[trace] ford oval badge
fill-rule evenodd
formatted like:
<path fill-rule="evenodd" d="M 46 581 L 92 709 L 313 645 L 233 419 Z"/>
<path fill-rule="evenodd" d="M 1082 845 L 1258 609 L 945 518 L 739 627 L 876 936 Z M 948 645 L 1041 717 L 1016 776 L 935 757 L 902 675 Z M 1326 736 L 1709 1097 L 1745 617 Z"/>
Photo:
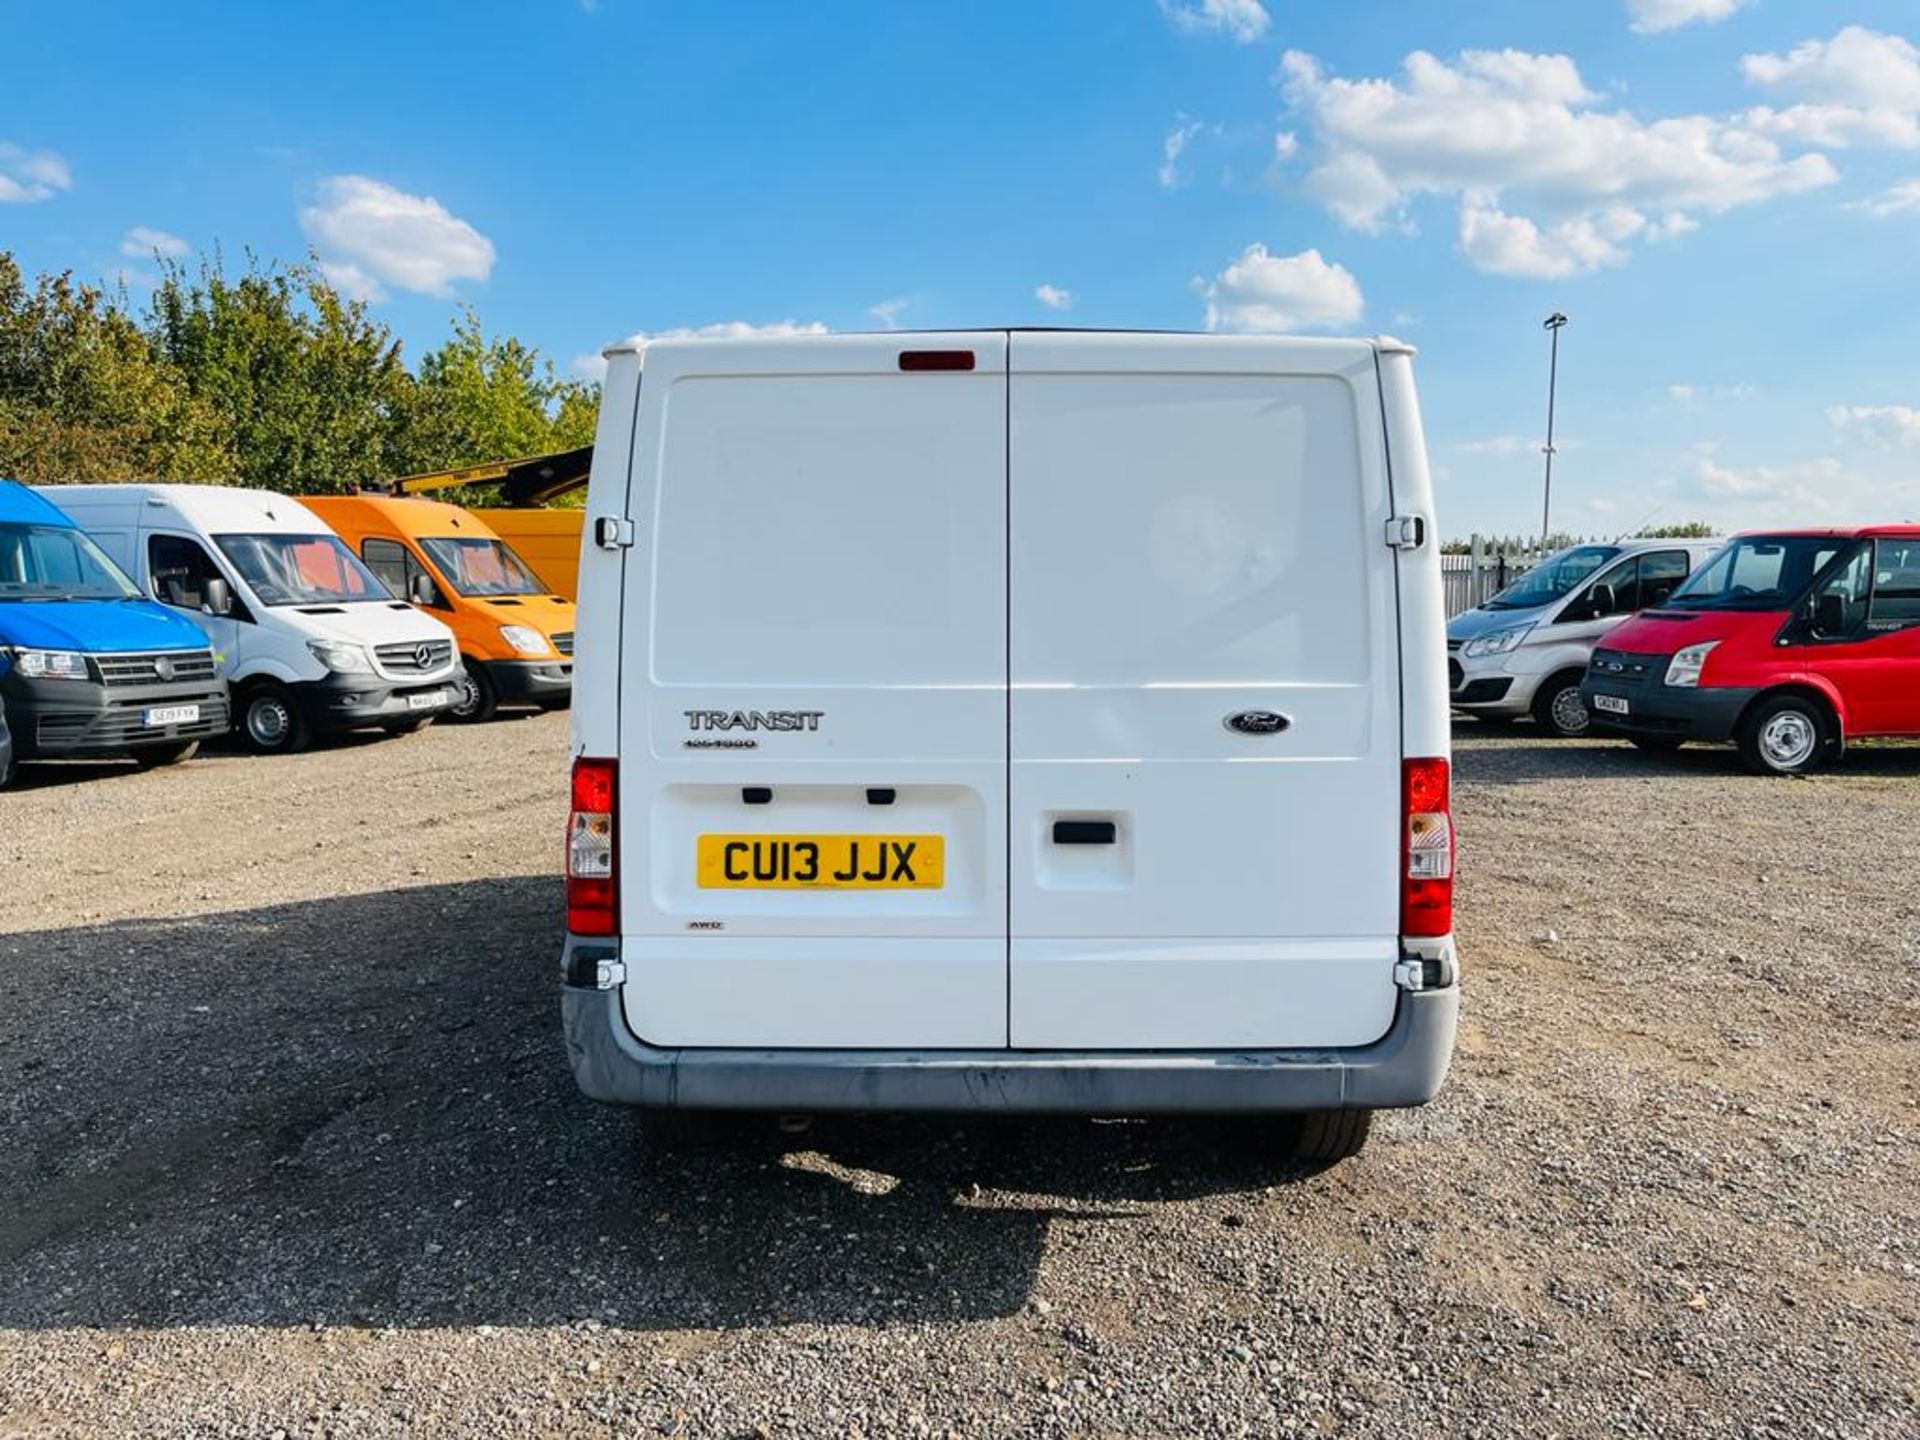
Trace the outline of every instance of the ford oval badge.
<path fill-rule="evenodd" d="M 1286 731 L 1291 725 L 1290 718 L 1280 713 L 1263 710 L 1248 710 L 1229 715 L 1224 722 L 1226 728 L 1235 732 L 1248 735 L 1270 735 Z"/>

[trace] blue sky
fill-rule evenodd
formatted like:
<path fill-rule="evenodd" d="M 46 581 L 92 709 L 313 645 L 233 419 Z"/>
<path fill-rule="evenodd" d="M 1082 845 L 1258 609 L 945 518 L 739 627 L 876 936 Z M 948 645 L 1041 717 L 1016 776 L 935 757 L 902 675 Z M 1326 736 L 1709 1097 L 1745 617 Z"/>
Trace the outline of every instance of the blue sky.
<path fill-rule="evenodd" d="M 156 245 L 295 258 L 312 248 L 417 350 L 438 340 L 461 301 L 572 368 L 623 335 L 722 325 L 947 326 L 1017 323 L 1395 333 L 1415 343 L 1446 532 L 1537 526 L 1548 312 L 1564 310 L 1555 522 L 1586 534 L 1691 517 L 1728 525 L 1920 517 L 1920 48 L 1914 0 L 1583 0 L 1583 4 L 1180 0 L 975 0 L 968 2 L 534 0 L 497 8 L 455 3 L 9 7 L 0 20 L 0 51 L 19 58 L 0 97 L 0 243 L 31 267 L 141 280 Z"/>

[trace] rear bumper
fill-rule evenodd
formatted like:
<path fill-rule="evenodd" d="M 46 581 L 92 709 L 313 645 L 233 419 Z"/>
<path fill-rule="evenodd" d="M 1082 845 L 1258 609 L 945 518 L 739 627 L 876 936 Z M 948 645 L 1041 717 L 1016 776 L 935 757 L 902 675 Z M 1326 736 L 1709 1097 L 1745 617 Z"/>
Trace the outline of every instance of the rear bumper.
<path fill-rule="evenodd" d="M 566 698 L 571 692 L 571 661 L 562 659 L 539 661 L 468 660 L 466 665 L 483 669 L 500 702 L 511 704 L 546 703 Z"/>
<path fill-rule="evenodd" d="M 1582 698 L 1596 728 L 1611 733 L 1675 740 L 1723 742 L 1732 738 L 1741 717 L 1759 690 L 1741 687 L 1671 687 L 1661 684 L 1623 686 L 1591 675 L 1581 685 Z M 1598 709 L 1596 696 L 1611 696 L 1625 700 L 1631 708 L 1625 717 Z"/>
<path fill-rule="evenodd" d="M 987 1112 L 1122 1115 L 1165 1113 L 1264 1113 L 1322 1109 L 1407 1107 L 1432 1100 L 1447 1075 L 1457 1026 L 1459 987 L 1401 993 L 1392 1027 L 1378 1042 L 1353 1049 L 1209 1052 L 888 1051 L 667 1049 L 649 1046 L 631 1034 L 617 989 L 599 990 L 568 982 L 562 986 L 562 1014 L 569 1061 L 582 1091 L 595 1100 L 660 1108 L 810 1112 L 843 1111 Z M 618 959 L 617 943 L 568 937 L 564 974 L 584 981 L 598 959 Z"/>
<path fill-rule="evenodd" d="M 396 684 L 373 675 L 330 674 L 321 680 L 298 682 L 291 689 L 309 727 L 323 733 L 370 726 L 415 717 L 443 714 L 454 703 L 457 672 L 451 672 L 437 682 Z M 439 702 L 422 707 L 412 706 L 409 698 L 439 693 Z"/>
<path fill-rule="evenodd" d="M 151 746 L 172 745 L 222 736 L 229 728 L 228 690 L 224 682 L 212 680 L 112 687 L 91 681 L 28 679 L 10 671 L 0 685 L 16 754 L 22 759 L 122 755 Z M 195 721 L 154 727 L 145 724 L 146 711 L 157 706 L 198 705 L 200 715 Z"/>

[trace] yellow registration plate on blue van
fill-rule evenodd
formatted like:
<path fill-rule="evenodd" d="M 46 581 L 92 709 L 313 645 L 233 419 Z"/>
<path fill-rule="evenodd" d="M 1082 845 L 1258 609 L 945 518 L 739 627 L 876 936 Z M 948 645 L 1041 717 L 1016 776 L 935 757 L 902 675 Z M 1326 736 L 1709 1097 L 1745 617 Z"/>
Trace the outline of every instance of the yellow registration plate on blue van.
<path fill-rule="evenodd" d="M 697 881 L 700 888 L 769 889 L 940 889 L 944 883 L 944 837 L 937 835 L 702 834 L 697 841 Z"/>

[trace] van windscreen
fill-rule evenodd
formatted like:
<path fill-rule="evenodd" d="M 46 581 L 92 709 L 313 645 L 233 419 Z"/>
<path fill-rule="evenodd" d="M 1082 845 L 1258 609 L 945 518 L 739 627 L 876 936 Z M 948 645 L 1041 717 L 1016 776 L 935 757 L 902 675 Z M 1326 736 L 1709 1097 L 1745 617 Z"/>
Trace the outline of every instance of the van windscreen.
<path fill-rule="evenodd" d="M 1786 608 L 1836 557 L 1855 543 L 1842 536 L 1746 536 L 1730 542 L 1663 603 L 1667 609 L 1769 610 Z"/>
<path fill-rule="evenodd" d="M 421 544 L 450 587 L 457 593 L 479 597 L 545 594 L 545 588 L 537 577 L 512 549 L 499 540 L 490 538 L 435 537 L 422 539 Z"/>
<path fill-rule="evenodd" d="M 272 607 L 392 599 L 390 592 L 334 534 L 303 535 L 268 533 L 216 535 L 216 543 L 262 604 Z"/>
<path fill-rule="evenodd" d="M 0 600 L 78 600 L 135 598 L 141 593 L 85 533 L 75 528 L 0 522 Z"/>

